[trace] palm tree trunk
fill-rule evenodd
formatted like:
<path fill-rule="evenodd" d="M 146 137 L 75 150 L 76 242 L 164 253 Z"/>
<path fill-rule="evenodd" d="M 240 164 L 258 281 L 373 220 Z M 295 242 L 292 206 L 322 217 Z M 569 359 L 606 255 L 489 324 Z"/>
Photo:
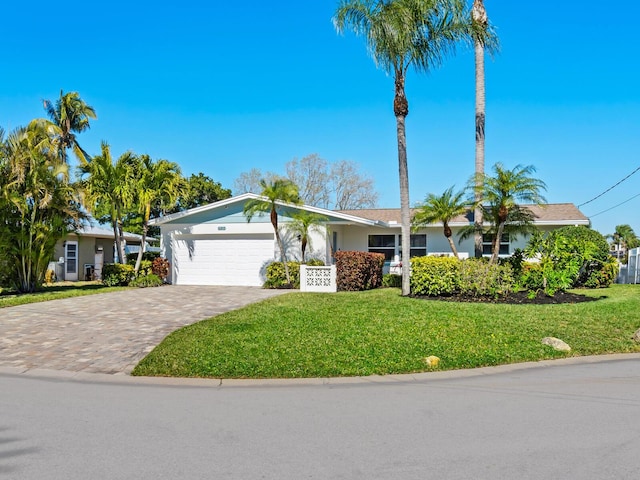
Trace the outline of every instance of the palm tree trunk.
<path fill-rule="evenodd" d="M 410 213 L 409 188 L 406 141 L 406 135 L 405 120 L 408 113 L 408 103 L 405 95 L 404 82 L 405 81 L 403 72 L 396 70 L 395 87 L 394 110 L 397 123 L 397 134 L 399 177 L 401 217 L 402 249 L 402 295 L 406 296 L 410 294 Z"/>
<path fill-rule="evenodd" d="M 475 253 L 475 258 L 481 258 L 483 254 L 482 235 L 483 218 L 480 206 L 483 199 L 481 187 L 482 183 L 481 179 L 484 174 L 485 156 L 485 121 L 486 113 L 485 90 L 484 53 L 484 47 L 482 43 L 476 39 L 475 44 L 475 88 L 476 92 L 475 107 L 475 135 L 476 139 L 475 150 L 475 166 L 476 184 L 475 199 L 476 205 L 474 213 L 474 223 L 476 232 L 474 237 Z M 474 20 L 482 22 L 486 24 L 487 21 L 486 12 L 482 1 L 475 0 L 473 8 L 473 14 Z"/>
<path fill-rule="evenodd" d="M 280 250 L 281 256 L 281 260 L 284 266 L 287 283 L 291 286 L 291 279 L 286 257 L 285 248 L 279 233 L 278 226 L 278 219 L 277 212 L 273 204 L 270 213 L 270 219 L 275 232 L 276 240 Z"/>
<path fill-rule="evenodd" d="M 496 236 L 494 242 L 492 251 L 492 255 L 490 259 L 490 264 L 496 264 L 499 256 L 500 243 L 501 239 L 504 229 L 505 223 L 501 221 L 498 225 Z"/>
<path fill-rule="evenodd" d="M 145 246 L 148 229 L 148 225 L 150 216 L 150 204 L 145 207 L 144 219 L 142 227 L 142 236 L 141 243 L 136 262 L 134 270 L 135 275 L 137 276 L 140 268 Z"/>
<path fill-rule="evenodd" d="M 458 253 L 453 240 L 450 227 L 446 224 L 445 225 L 445 237 L 446 237 L 448 241 L 453 254 L 457 258 L 459 258 Z"/>

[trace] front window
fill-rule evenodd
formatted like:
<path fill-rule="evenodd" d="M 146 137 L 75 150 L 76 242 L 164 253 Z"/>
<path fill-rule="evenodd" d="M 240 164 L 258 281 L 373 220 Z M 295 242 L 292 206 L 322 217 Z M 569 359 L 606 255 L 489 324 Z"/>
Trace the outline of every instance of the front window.
<path fill-rule="evenodd" d="M 491 255 L 493 250 L 493 246 L 495 239 L 495 234 L 491 234 L 485 233 L 483 236 L 483 255 Z M 499 251 L 499 255 L 509 255 L 509 234 L 503 234 L 500 240 Z"/>
<path fill-rule="evenodd" d="M 395 242 L 395 235 L 369 235 L 368 240 L 368 251 L 371 253 L 380 253 L 385 255 L 385 261 L 389 262 L 393 259 L 395 252 L 396 245 Z"/>

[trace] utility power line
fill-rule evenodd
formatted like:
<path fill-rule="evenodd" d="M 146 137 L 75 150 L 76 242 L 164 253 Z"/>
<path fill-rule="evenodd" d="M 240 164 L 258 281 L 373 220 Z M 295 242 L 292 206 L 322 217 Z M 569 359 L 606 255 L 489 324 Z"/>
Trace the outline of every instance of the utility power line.
<path fill-rule="evenodd" d="M 587 204 L 592 202 L 601 197 L 625 181 L 637 172 L 640 171 L 640 167 L 638 167 L 632 172 L 614 185 L 595 197 L 577 206 L 579 208 Z M 615 207 L 610 207 L 613 208 L 617 208 Z M 601 212 L 599 213 L 603 213 L 605 212 Z"/>
<path fill-rule="evenodd" d="M 640 197 L 640 193 L 614 206 L 602 211 L 588 217 L 592 218 L 601 214 L 605 213 L 618 207 L 629 202 L 634 199 L 638 197 Z"/>

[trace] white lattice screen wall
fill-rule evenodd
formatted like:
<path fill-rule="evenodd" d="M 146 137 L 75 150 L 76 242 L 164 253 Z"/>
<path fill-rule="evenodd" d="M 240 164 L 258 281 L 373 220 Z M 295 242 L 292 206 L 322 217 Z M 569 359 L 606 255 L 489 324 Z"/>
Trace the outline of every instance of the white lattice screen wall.
<path fill-rule="evenodd" d="M 337 292 L 336 279 L 336 266 L 313 266 L 300 265 L 300 290 L 304 292 Z"/>

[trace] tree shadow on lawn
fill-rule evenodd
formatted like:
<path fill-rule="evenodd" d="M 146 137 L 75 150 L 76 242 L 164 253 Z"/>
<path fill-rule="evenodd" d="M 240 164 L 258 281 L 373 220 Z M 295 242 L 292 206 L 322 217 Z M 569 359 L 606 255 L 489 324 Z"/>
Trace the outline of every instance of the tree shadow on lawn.
<path fill-rule="evenodd" d="M 597 297 L 587 296 L 569 292 L 557 292 L 554 296 L 549 296 L 542 292 L 538 292 L 535 297 L 530 297 L 528 292 L 523 291 L 521 292 L 512 292 L 505 296 L 493 297 L 479 297 L 464 295 L 434 296 L 412 296 L 415 298 L 426 300 L 438 300 L 452 302 L 477 303 L 510 304 L 514 305 L 523 304 L 543 305 L 556 304 L 573 304 L 598 301 L 609 297 L 604 295 Z"/>

